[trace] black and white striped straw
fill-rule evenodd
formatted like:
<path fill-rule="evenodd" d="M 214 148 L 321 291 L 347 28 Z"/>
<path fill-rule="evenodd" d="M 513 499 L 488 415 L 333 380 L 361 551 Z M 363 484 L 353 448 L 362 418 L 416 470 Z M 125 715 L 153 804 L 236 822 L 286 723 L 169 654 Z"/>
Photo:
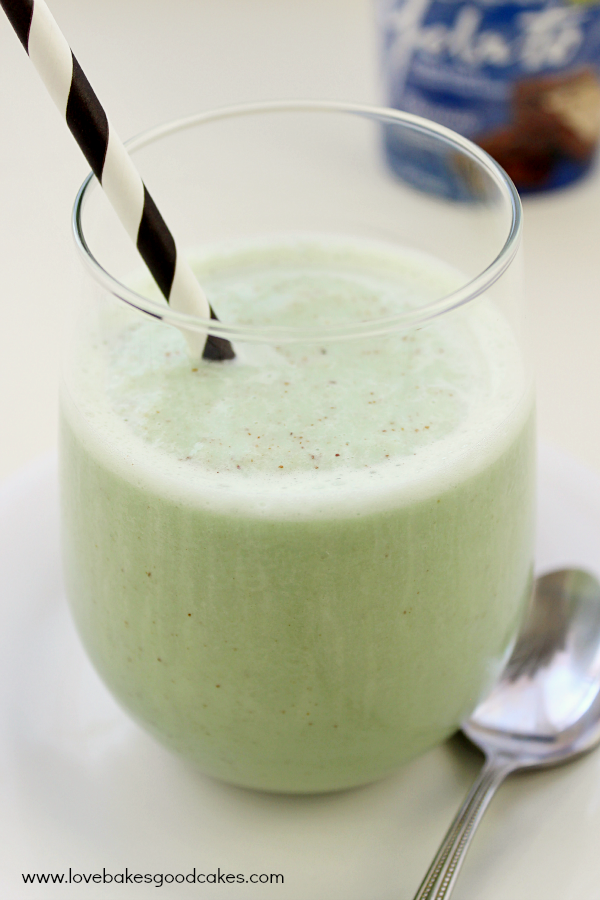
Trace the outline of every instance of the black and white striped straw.
<path fill-rule="evenodd" d="M 112 127 L 104 110 L 44 0 L 0 0 L 2 6 L 37 71 L 66 122 L 118 216 L 137 248 L 164 296 L 173 309 L 205 318 L 217 319 L 184 256 L 178 253 L 174 238 L 149 193 L 123 144 Z M 217 361 L 234 358 L 234 352 L 227 339 L 186 330 L 185 334 L 194 355 Z"/>

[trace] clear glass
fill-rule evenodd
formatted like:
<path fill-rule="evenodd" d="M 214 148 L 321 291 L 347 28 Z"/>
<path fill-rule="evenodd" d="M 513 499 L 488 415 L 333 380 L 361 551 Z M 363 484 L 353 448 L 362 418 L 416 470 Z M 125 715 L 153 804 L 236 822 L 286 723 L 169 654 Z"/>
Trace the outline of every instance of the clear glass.
<path fill-rule="evenodd" d="M 218 363 L 189 358 L 183 330 L 205 330 L 208 324 L 167 308 L 93 178 L 86 181 L 75 203 L 73 231 L 86 270 L 75 301 L 65 361 L 61 405 L 62 532 L 68 596 L 82 641 L 104 681 L 130 714 L 160 740 L 213 776 L 248 787 L 285 792 L 329 791 L 373 781 L 451 734 L 489 688 L 509 655 L 530 589 L 533 545 L 533 396 L 521 288 L 520 203 L 503 171 L 483 151 L 448 130 L 403 113 L 341 104 L 295 102 L 259 104 L 197 115 L 159 128 L 129 143 L 138 168 L 220 317 L 209 329 L 232 340 L 236 360 Z M 465 184 L 459 202 L 422 193 L 388 169 L 382 147 L 390 128 L 429 156 L 437 153 Z"/>

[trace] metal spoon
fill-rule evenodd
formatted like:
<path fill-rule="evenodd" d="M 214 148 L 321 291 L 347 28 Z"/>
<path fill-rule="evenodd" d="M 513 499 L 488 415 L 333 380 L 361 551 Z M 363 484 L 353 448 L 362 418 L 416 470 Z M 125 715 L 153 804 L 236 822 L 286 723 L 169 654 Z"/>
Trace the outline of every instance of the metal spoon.
<path fill-rule="evenodd" d="M 538 579 L 527 618 L 510 660 L 498 684 L 462 726 L 463 733 L 483 751 L 487 761 L 448 831 L 416 895 L 414 900 L 442 900 L 449 897 L 475 831 L 495 791 L 509 773 L 521 768 L 551 766 L 564 762 L 590 750 L 600 741 L 600 584 L 590 575 L 577 569 L 553 572 Z"/>

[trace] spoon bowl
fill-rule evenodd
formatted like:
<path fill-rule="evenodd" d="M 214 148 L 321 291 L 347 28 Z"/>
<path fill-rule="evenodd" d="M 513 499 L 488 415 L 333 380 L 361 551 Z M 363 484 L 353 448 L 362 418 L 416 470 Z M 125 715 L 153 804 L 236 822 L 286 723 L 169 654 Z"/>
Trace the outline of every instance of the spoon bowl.
<path fill-rule="evenodd" d="M 442 900 L 449 897 L 476 828 L 493 795 L 506 776 L 517 769 L 551 766 L 570 760 L 590 750 L 600 742 L 600 585 L 594 577 L 580 569 L 554 571 L 537 580 L 527 616 L 511 657 L 498 683 L 462 727 L 463 733 L 484 753 L 486 760 L 479 776 L 453 822 L 414 900 Z"/>
<path fill-rule="evenodd" d="M 600 741 L 600 585 L 590 574 L 579 570 L 561 570 L 545 575 L 537 581 L 532 604 L 514 651 L 500 681 L 463 727 L 464 734 L 488 756 L 492 753 L 518 758 L 519 766 L 549 766 L 589 750 Z"/>

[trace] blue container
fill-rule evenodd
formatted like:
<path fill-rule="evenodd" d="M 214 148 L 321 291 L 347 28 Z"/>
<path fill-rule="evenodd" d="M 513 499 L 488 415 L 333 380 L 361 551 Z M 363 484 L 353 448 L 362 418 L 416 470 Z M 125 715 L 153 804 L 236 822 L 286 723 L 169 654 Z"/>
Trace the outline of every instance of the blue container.
<path fill-rule="evenodd" d="M 389 105 L 436 121 L 481 144 L 506 170 L 521 192 L 530 192 L 560 187 L 582 176 L 593 163 L 600 133 L 600 2 L 567 2 L 552 0 L 379 0 L 379 19 L 384 73 Z M 464 183 L 448 165 L 417 155 L 390 130 L 386 135 L 386 152 L 394 170 L 421 188 L 461 199 Z"/>

